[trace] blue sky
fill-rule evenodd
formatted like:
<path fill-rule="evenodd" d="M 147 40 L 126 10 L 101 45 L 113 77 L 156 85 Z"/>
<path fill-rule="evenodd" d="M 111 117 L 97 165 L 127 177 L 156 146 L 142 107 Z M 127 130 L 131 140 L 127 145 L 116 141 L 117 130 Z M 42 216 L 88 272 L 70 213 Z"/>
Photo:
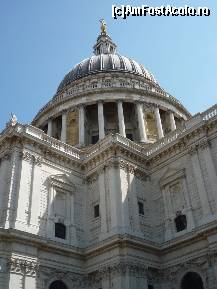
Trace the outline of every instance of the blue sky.
<path fill-rule="evenodd" d="M 132 58 L 141 63 L 153 73 L 163 88 L 180 100 L 189 110 L 193 114 L 206 109 L 217 102 L 217 0 L 179 0 L 175 1 L 169 0 L 124 0 L 120 1 L 102 0 L 80 1 L 66 0 L 0 0 L 0 97 L 1 101 L 0 110 L 0 129 L 2 129 L 9 118 L 10 112 L 14 112 L 20 122 L 26 123 L 30 122 L 38 111 L 54 94 L 58 85 L 64 76 L 75 64 L 92 55 L 92 48 L 99 33 L 99 19 L 106 18 L 109 34 L 117 45 L 119 53 Z M 125 20 L 121 19 L 114 20 L 111 16 L 111 4 L 125 4 L 138 5 L 147 4 L 151 6 L 170 5 L 182 6 L 186 4 L 192 6 L 207 6 L 211 9 L 212 15 L 208 17 L 130 17 Z"/>

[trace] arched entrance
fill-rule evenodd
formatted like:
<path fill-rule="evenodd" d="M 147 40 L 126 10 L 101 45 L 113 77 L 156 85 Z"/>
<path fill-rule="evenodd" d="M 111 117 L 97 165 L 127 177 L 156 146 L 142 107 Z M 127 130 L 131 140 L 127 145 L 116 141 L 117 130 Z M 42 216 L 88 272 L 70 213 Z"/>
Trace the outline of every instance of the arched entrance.
<path fill-rule="evenodd" d="M 59 280 L 52 282 L 52 283 L 49 287 L 49 289 L 68 289 L 66 285 L 60 280 Z"/>
<path fill-rule="evenodd" d="M 183 276 L 181 283 L 181 289 L 204 289 L 203 283 L 202 279 L 198 273 L 194 272 L 189 272 Z"/>

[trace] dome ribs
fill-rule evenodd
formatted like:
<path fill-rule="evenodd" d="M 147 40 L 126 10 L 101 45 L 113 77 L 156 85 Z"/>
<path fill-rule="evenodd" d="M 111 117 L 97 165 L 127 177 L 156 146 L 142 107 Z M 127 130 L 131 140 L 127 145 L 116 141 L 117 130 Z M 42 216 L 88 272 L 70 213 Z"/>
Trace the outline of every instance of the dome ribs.
<path fill-rule="evenodd" d="M 147 71 L 145 67 L 134 60 L 127 57 L 116 54 L 98 54 L 100 55 L 95 55 L 91 57 L 84 60 L 75 66 L 64 78 L 60 84 L 57 90 L 57 94 L 61 92 L 66 86 L 79 79 L 88 75 L 96 74 L 102 72 L 127 72 L 145 77 L 145 78 L 154 83 L 158 84 L 153 75 Z"/>

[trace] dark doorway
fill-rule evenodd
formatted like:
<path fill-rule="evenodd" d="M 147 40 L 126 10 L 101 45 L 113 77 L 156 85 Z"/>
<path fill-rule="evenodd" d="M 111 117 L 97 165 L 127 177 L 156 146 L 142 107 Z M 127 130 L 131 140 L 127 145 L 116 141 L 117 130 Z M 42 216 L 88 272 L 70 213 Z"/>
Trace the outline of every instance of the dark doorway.
<path fill-rule="evenodd" d="M 186 274 L 183 278 L 181 284 L 181 289 L 204 289 L 203 282 L 199 274 L 198 274 L 194 272 L 190 272 Z"/>
<path fill-rule="evenodd" d="M 68 289 L 66 285 L 60 280 L 58 280 L 53 282 L 52 283 L 49 288 L 50 289 Z"/>

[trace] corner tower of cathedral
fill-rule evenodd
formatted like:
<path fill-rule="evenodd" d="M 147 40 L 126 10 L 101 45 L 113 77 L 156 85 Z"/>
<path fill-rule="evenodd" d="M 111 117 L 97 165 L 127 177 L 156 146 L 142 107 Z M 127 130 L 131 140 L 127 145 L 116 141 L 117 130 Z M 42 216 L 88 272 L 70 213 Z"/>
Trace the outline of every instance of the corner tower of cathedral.
<path fill-rule="evenodd" d="M 144 66 L 129 58 L 118 54 L 118 48 L 107 32 L 106 25 L 102 20 L 100 33 L 93 48 L 93 55 L 83 60 L 65 75 L 54 96 L 37 114 L 31 124 L 20 124 L 14 115 L 0 135 L 0 289 L 70 289 L 75 288 L 98 289 L 217 289 L 217 122 L 217 104 L 203 112 L 192 116 L 179 101 L 164 90 L 153 76 Z"/>

